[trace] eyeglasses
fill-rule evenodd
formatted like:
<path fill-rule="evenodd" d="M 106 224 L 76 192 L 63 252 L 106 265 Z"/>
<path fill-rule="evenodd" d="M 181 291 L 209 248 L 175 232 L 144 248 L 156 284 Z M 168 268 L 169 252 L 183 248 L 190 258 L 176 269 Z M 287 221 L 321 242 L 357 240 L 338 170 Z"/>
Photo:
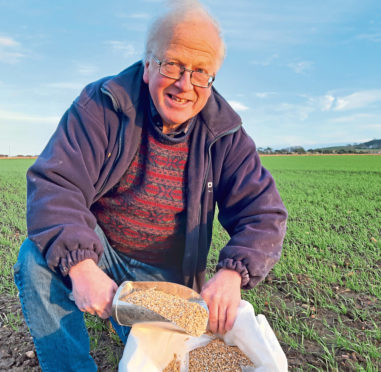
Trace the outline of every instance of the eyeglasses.
<path fill-rule="evenodd" d="M 190 72 L 190 80 L 191 84 L 198 87 L 207 88 L 211 86 L 215 79 L 215 76 L 206 73 L 201 71 L 195 71 L 184 67 L 174 62 L 160 61 L 157 57 L 153 56 L 153 58 L 159 66 L 159 73 L 162 75 L 172 79 L 179 80 L 185 71 Z"/>

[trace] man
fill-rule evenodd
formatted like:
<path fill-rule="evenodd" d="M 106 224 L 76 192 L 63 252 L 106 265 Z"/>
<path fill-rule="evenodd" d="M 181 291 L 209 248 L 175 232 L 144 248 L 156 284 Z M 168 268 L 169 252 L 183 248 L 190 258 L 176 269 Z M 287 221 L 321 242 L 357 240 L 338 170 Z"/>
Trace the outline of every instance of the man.
<path fill-rule="evenodd" d="M 250 289 L 263 279 L 279 258 L 286 225 L 286 213 L 271 176 L 261 165 L 254 144 L 242 128 L 240 118 L 211 85 L 224 58 L 224 46 L 217 25 L 196 1 L 163 15 L 153 25 L 148 36 L 144 63 L 138 62 L 116 76 L 105 78 L 86 87 L 63 117 L 53 137 L 28 173 L 28 239 L 21 248 L 15 273 L 24 315 L 34 340 L 41 367 L 45 371 L 92 371 L 97 369 L 89 353 L 89 341 L 83 320 L 83 311 L 106 319 L 111 316 L 111 303 L 118 285 L 125 280 L 163 280 L 181 283 L 200 291 L 210 310 L 209 326 L 212 332 L 224 333 L 233 326 L 242 288 Z M 215 203 L 219 206 L 219 219 L 232 238 L 220 254 L 217 271 L 211 279 L 205 283 L 206 260 L 211 241 Z M 120 337 L 125 341 L 129 331 L 113 322 Z"/>

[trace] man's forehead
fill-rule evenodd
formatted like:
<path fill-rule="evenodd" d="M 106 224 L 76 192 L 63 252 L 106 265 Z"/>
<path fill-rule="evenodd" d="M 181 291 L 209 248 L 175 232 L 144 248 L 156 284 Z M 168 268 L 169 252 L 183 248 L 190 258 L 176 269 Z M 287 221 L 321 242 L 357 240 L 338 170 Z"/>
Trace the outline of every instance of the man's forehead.
<path fill-rule="evenodd" d="M 187 46 L 180 43 L 171 43 L 163 51 L 163 55 L 162 59 L 167 61 L 171 61 L 185 64 L 190 63 L 193 67 L 197 67 L 210 68 L 214 66 L 217 58 L 215 53 L 213 53 L 210 51 L 203 51 L 197 48 L 191 48 Z"/>
<path fill-rule="evenodd" d="M 217 30 L 211 22 L 207 20 L 194 20 L 189 21 L 185 21 L 175 26 L 172 30 L 168 30 L 159 40 L 160 53 L 162 58 L 181 59 L 179 58 L 192 59 L 192 62 L 202 65 L 208 65 L 215 64 L 216 60 L 219 61 L 220 57 L 221 40 Z"/>

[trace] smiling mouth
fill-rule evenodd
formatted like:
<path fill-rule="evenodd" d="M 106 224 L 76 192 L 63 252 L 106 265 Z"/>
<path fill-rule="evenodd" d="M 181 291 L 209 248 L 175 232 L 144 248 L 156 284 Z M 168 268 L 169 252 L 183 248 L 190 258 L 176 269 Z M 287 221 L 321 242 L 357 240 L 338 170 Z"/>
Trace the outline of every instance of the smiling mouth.
<path fill-rule="evenodd" d="M 188 102 L 190 101 L 187 99 L 182 99 L 174 95 L 170 94 L 167 95 L 171 98 L 170 99 L 178 103 L 184 104 Z"/>

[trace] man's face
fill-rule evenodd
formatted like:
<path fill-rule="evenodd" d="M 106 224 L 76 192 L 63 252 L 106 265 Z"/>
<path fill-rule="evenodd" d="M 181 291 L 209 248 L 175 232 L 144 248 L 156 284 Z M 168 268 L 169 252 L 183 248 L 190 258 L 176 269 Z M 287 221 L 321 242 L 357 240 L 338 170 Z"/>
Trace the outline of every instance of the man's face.
<path fill-rule="evenodd" d="M 203 88 L 192 85 L 190 81 L 190 72 L 185 72 L 178 81 L 164 76 L 159 73 L 159 65 L 152 59 L 145 63 L 143 78 L 144 82 L 148 84 L 150 93 L 155 106 L 159 113 L 163 121 L 164 129 L 176 128 L 179 125 L 198 114 L 205 105 L 211 93 L 211 88 Z M 219 50 L 221 42 L 217 33 L 213 26 L 207 22 L 193 21 L 188 21 L 177 26 L 172 33 L 172 37 L 168 40 L 163 39 L 161 43 L 157 48 L 156 57 L 160 60 L 175 62 L 183 66 L 188 69 L 197 70 L 201 69 L 208 74 L 213 75 L 217 72 L 220 62 Z"/>

